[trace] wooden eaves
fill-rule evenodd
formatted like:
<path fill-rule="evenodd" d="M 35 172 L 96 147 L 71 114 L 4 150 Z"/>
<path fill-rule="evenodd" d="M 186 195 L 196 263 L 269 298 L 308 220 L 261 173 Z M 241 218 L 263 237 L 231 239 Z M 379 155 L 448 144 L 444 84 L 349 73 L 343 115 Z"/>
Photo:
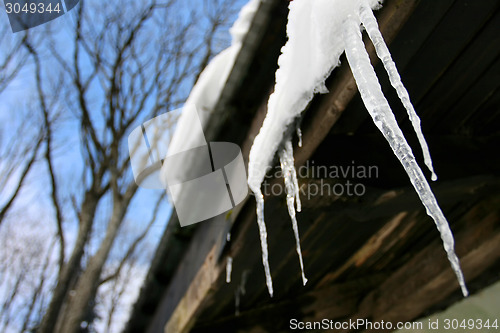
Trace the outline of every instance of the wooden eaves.
<path fill-rule="evenodd" d="M 325 165 L 357 163 L 379 165 L 379 178 L 366 180 L 367 192 L 362 198 L 327 196 L 304 198 L 303 212 L 298 215 L 306 273 L 309 281 L 306 287 L 302 287 L 291 227 L 283 196 L 265 198 L 271 269 L 276 292 L 272 300 L 267 293 L 262 266 L 254 203 L 251 196 L 229 214 L 189 227 L 181 228 L 173 214 L 127 328 L 127 332 L 288 332 L 288 320 L 342 320 L 368 318 L 373 321 L 410 321 L 444 308 L 461 298 L 458 285 L 448 263 L 432 221 L 425 213 L 402 169 L 381 136 L 372 125 L 360 100 L 346 59 L 327 82 L 330 93 L 315 98 L 302 121 L 304 147 L 295 149 L 296 167 L 310 161 Z M 377 15 L 381 31 L 388 43 L 422 121 L 440 179 L 433 188 L 455 234 L 457 251 L 470 289 L 474 293 L 500 278 L 500 159 L 498 152 L 500 129 L 499 96 L 500 40 L 497 32 L 500 25 L 499 5 L 495 0 L 476 2 L 446 0 L 435 2 L 411 0 L 387 0 Z M 266 102 L 273 85 L 273 76 L 280 47 L 285 41 L 286 1 L 264 1 L 220 100 L 208 129 L 207 140 L 235 142 L 241 146 L 245 160 L 266 112 Z M 411 142 L 416 147 L 404 111 L 395 107 L 395 112 Z M 226 261 L 229 255 L 233 258 L 232 283 L 226 284 Z M 381 81 L 393 107 L 398 103 L 387 81 Z M 300 185 L 307 186 L 320 180 L 301 178 Z M 372 45 L 367 43 L 372 61 L 377 62 Z M 238 315 L 234 297 L 239 297 Z M 247 281 L 241 294 L 242 279 Z M 231 242 L 225 239 L 230 230 Z M 375 68 L 382 78 L 381 67 Z"/>

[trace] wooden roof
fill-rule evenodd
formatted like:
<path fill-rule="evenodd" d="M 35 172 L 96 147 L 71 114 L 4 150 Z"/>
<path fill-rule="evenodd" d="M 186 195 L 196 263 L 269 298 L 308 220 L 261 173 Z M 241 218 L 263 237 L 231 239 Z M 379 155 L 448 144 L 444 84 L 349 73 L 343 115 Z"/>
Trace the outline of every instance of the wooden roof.
<path fill-rule="evenodd" d="M 432 219 L 427 216 L 404 171 L 380 133 L 376 129 L 363 106 L 345 58 L 326 83 L 330 93 L 315 97 L 302 121 L 304 147 L 295 149 L 296 165 L 328 166 L 377 166 L 378 175 L 369 179 L 320 179 L 309 175 L 298 180 L 302 188 L 350 181 L 363 184 L 366 190 L 364 196 L 303 195 L 303 210 L 298 215 L 307 284 L 302 286 L 292 230 L 283 195 L 266 197 L 265 215 L 268 232 L 270 264 L 276 296 L 270 298 L 266 289 L 253 196 L 230 213 L 190 227 L 180 228 L 174 214 L 171 219 L 127 328 L 128 332 L 178 332 L 286 332 L 291 318 L 316 321 L 325 318 L 338 321 L 360 318 L 396 321 L 413 320 L 446 307 L 462 297 Z M 422 122 L 439 180 L 431 185 L 455 235 L 457 252 L 470 290 L 474 292 L 500 279 L 500 93 L 500 3 L 495 0 L 481 1 L 447 0 L 438 1 L 386 0 L 383 8 L 377 15 L 384 36 Z M 285 41 L 286 1 L 267 1 L 260 9 L 239 59 L 229 79 L 208 130 L 210 141 L 230 141 L 239 144 L 246 158 L 264 116 L 267 98 L 272 88 L 279 50 Z M 381 66 L 377 64 L 376 69 L 385 93 L 418 159 L 421 154 L 407 117 Z M 226 259 L 233 257 L 232 282 L 226 283 Z M 231 241 L 225 240 L 230 230 Z"/>

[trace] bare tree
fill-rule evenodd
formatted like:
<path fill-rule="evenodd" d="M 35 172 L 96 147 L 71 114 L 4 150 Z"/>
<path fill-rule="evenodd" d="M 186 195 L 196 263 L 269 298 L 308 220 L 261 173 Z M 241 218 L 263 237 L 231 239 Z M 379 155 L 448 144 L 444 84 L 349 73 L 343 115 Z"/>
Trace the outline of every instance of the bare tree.
<path fill-rule="evenodd" d="M 131 213 L 129 208 L 140 191 L 133 180 L 127 146 L 127 138 L 131 130 L 157 115 L 179 107 L 185 100 L 192 84 L 208 61 L 228 40 L 220 41 L 220 33 L 228 28 L 229 19 L 234 18 L 237 1 L 205 0 L 199 8 L 190 6 L 180 0 L 120 1 L 80 1 L 79 7 L 69 13 L 71 19 L 64 35 L 48 30 L 59 22 L 47 25 L 42 43 L 35 42 L 33 35 L 21 39 L 19 49 L 29 55 L 28 60 L 34 70 L 32 77 L 41 123 L 41 128 L 27 161 L 28 171 L 40 156 L 43 160 L 43 164 L 48 176 L 49 196 L 56 231 L 59 254 L 57 280 L 37 332 L 79 332 L 85 316 L 93 309 L 99 288 L 119 278 L 124 268 L 131 268 L 138 247 L 157 218 L 158 209 L 154 208 L 152 218 L 140 234 L 133 236 L 128 248 L 123 254 L 115 270 L 108 275 L 103 274 L 122 224 Z M 81 171 L 81 176 L 64 177 L 63 160 L 54 155 L 54 146 L 57 142 L 73 140 L 71 133 L 78 137 L 80 158 L 64 162 L 66 167 Z M 113 317 L 118 298 L 122 296 L 125 279 L 113 291 L 114 305 L 110 309 L 109 319 Z M 74 223 L 78 226 L 74 241 L 68 242 L 64 224 Z M 59 117 L 69 119 L 66 126 L 58 127 L 54 125 Z M 36 304 L 28 304 L 29 316 L 24 321 L 25 328 Z M 40 297 L 36 290 L 41 288 L 39 284 L 34 287 L 34 297 Z M 46 267 L 39 281 L 44 286 Z M 74 212 L 68 212 L 68 201 Z"/>
<path fill-rule="evenodd" d="M 41 319 L 35 311 L 36 307 L 40 305 L 43 297 L 47 295 L 50 290 L 48 284 L 51 279 L 50 272 L 50 267 L 53 262 L 53 250 L 55 243 L 55 239 L 47 243 L 46 237 L 51 235 L 37 230 L 39 221 L 24 220 L 22 224 L 17 220 L 6 224 L 0 236 L 0 242 L 2 246 L 0 257 L 0 331 L 4 332 L 15 331 L 25 331 L 32 327 L 33 323 Z"/>
<path fill-rule="evenodd" d="M 0 130 L 0 187 L 3 193 L 4 199 L 0 204 L 0 226 L 2 225 L 6 215 L 11 209 L 23 186 L 30 171 L 33 167 L 37 159 L 43 140 L 43 132 L 41 128 L 34 129 L 29 127 L 36 127 L 34 123 L 28 120 L 33 116 L 37 116 L 29 110 L 22 121 L 18 119 L 13 121 L 9 121 L 8 127 L 5 123 Z M 26 69 L 29 54 L 22 46 L 28 39 L 29 33 L 25 32 L 14 38 L 7 25 L 2 25 L 0 29 L 0 94 L 6 90 L 15 80 L 19 75 L 22 69 Z M 19 110 L 8 110 L 15 114 L 19 114 Z M 3 94 L 2 99 L 7 98 L 7 94 Z M 34 40 L 33 43 L 39 43 Z"/>

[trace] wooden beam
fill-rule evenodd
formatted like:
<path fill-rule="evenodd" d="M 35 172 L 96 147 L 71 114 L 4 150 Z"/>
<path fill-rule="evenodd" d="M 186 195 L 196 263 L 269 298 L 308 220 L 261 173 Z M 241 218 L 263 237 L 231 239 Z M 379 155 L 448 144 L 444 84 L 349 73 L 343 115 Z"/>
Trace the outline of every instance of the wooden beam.
<path fill-rule="evenodd" d="M 378 284 L 384 280 L 385 276 L 380 274 L 339 284 L 331 285 L 321 289 L 316 289 L 294 297 L 290 297 L 282 301 L 268 304 L 245 311 L 241 313 L 226 317 L 213 322 L 200 323 L 192 329 L 192 333 L 213 332 L 230 332 L 237 328 L 244 331 L 275 332 L 283 331 L 283 328 L 289 326 L 290 319 L 295 318 L 304 321 L 319 321 L 324 318 L 335 319 L 343 318 L 351 314 L 357 310 L 357 304 L 364 295 Z"/>
<path fill-rule="evenodd" d="M 253 302 L 249 296 L 245 298 L 249 310 L 242 312 L 240 316 L 232 316 L 223 311 L 225 317 L 216 316 L 204 321 L 196 321 L 201 313 L 220 311 L 222 303 L 233 302 L 232 289 L 225 284 L 225 262 L 217 261 L 218 248 L 214 247 L 168 323 L 167 332 L 187 332 L 191 330 L 201 332 L 205 329 L 221 329 L 237 325 L 244 330 L 252 328 L 258 331 L 274 331 L 269 325 L 279 324 L 268 318 L 300 318 L 304 320 L 332 319 L 350 315 L 354 318 L 377 318 L 387 320 L 412 320 L 434 305 L 450 299 L 450 294 L 459 292 L 458 285 L 446 259 L 441 243 L 429 219 L 421 208 L 417 211 L 411 210 L 411 193 L 400 191 L 390 191 L 384 196 L 370 196 L 362 211 L 372 217 L 393 216 L 349 258 L 339 268 L 324 276 L 322 281 L 314 286 L 315 290 L 304 289 L 305 294 L 298 294 L 288 299 Z M 467 281 L 471 281 L 491 267 L 499 258 L 500 211 L 499 180 L 494 177 L 477 177 L 443 184 L 435 192 L 448 203 L 470 201 L 471 205 L 463 205 L 466 212 L 454 224 L 459 230 L 456 234 L 457 252 L 461 258 Z M 251 268 L 260 262 L 249 263 L 247 253 L 250 234 L 248 227 L 254 224 L 251 207 L 246 207 L 242 213 L 246 220 L 237 233 L 233 234 L 234 240 L 231 253 L 236 262 Z M 401 263 L 401 260 L 387 259 L 383 256 L 390 252 L 392 256 L 406 252 L 402 248 L 415 241 L 415 235 L 421 234 L 423 229 L 435 232 L 431 245 L 424 245 L 419 252 L 407 257 L 408 262 L 399 267 L 389 263 Z M 369 276 L 381 274 L 385 279 L 348 288 L 343 285 L 345 293 L 341 295 L 338 288 L 345 281 L 352 280 L 352 272 L 356 273 L 354 280 Z M 290 248 L 290 254 L 285 261 L 292 261 L 294 249 Z M 280 270 L 275 268 L 273 277 L 278 278 Z M 304 210 L 313 203 L 304 201 Z M 402 213 L 401 209 L 409 209 L 407 213 Z M 398 268 L 393 273 L 387 269 Z M 358 292 L 348 293 L 356 288 Z"/>
<path fill-rule="evenodd" d="M 189 331 L 193 324 L 201 304 L 212 288 L 213 285 L 221 273 L 222 269 L 217 263 L 216 257 L 217 245 L 212 248 L 200 270 L 189 287 L 185 295 L 180 302 L 169 320 L 165 328 L 165 333 L 180 333 L 189 332 Z"/>
<path fill-rule="evenodd" d="M 360 304 L 359 311 L 350 319 L 368 318 L 373 322 L 382 320 L 393 322 L 416 320 L 432 307 L 445 301 L 453 294 L 459 295 L 460 291 L 455 275 L 450 267 L 440 241 L 436 240 L 410 259 L 407 263 L 397 270 L 382 284 L 369 293 Z M 472 282 L 500 261 L 500 196 L 497 195 L 477 204 L 458 223 L 465 226 L 455 234 L 457 254 L 461 259 L 461 265 L 467 282 Z"/>

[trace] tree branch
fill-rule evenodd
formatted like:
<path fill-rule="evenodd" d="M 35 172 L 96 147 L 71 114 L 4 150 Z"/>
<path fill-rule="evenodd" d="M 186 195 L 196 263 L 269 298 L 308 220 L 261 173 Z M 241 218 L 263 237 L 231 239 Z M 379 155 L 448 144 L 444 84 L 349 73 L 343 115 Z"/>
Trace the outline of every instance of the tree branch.
<path fill-rule="evenodd" d="M 36 160 L 38 153 L 38 151 L 43 141 L 43 137 L 40 136 L 35 145 L 32 152 L 31 156 L 25 166 L 21 173 L 21 175 L 17 183 L 17 185 L 14 191 L 4 206 L 0 208 L 0 225 L 1 225 L 7 213 L 11 209 L 12 205 L 20 191 L 24 183 L 24 181 Z"/>
<path fill-rule="evenodd" d="M 28 41 L 25 41 L 24 44 L 34 59 L 35 67 L 35 73 L 37 92 L 40 104 L 40 107 L 42 111 L 46 135 L 45 138 L 45 150 L 44 157 L 46 161 L 48 169 L 51 186 L 51 199 L 55 210 L 56 216 L 57 233 L 59 240 L 59 274 L 61 274 L 63 268 L 65 256 L 65 241 L 63 227 L 62 228 L 63 220 L 63 216 L 60 202 L 59 201 L 57 190 L 58 190 L 53 165 L 51 154 L 52 150 L 52 124 L 50 119 L 49 112 L 42 86 L 41 65 L 37 51 L 32 47 Z"/>
<path fill-rule="evenodd" d="M 159 209 L 162 202 L 166 196 L 166 190 L 159 197 L 155 205 L 152 216 L 149 222 L 146 227 L 143 231 L 134 241 L 128 249 L 125 255 L 121 260 L 116 270 L 111 274 L 105 277 L 101 280 L 99 284 L 101 285 L 111 281 L 117 278 L 121 272 L 124 266 L 129 259 L 135 252 L 137 248 L 147 235 L 149 232 L 152 226 L 156 220 Z"/>

